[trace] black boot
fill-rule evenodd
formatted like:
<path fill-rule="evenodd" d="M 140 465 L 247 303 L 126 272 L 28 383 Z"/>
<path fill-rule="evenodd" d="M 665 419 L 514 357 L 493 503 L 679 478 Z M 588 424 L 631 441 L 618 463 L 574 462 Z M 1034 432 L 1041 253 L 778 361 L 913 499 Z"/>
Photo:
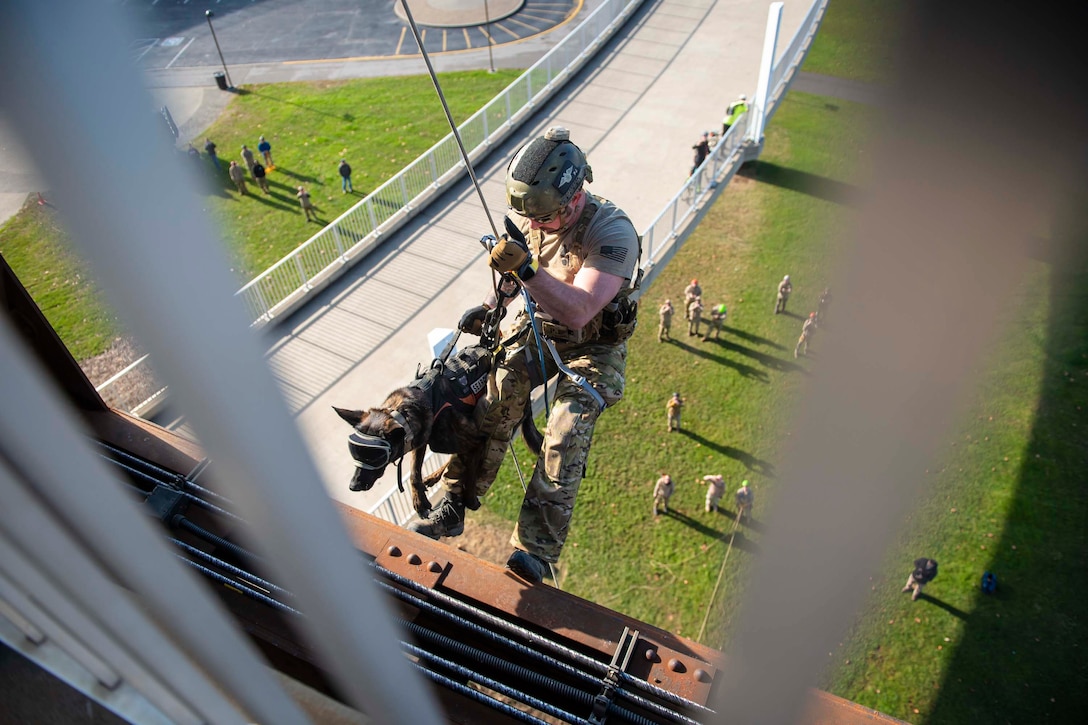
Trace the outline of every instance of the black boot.
<path fill-rule="evenodd" d="M 550 567 L 548 563 L 534 555 L 522 550 L 515 550 L 506 563 L 506 567 L 522 578 L 533 584 L 540 583 L 544 577 L 551 577 Z"/>
<path fill-rule="evenodd" d="M 465 505 L 460 495 L 447 493 L 437 508 L 432 511 L 426 519 L 414 522 L 407 527 L 410 531 L 424 535 L 435 540 L 441 537 L 453 537 L 461 535 L 464 531 Z"/>

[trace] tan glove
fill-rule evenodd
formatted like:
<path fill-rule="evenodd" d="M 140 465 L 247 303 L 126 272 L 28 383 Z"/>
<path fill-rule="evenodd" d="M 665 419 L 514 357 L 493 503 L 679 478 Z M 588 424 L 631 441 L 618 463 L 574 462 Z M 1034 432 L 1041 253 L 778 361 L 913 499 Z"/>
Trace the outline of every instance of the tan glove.
<path fill-rule="evenodd" d="M 507 216 L 504 220 L 506 232 L 491 250 L 489 263 L 492 268 L 502 273 L 514 273 L 523 281 L 530 279 L 536 272 L 537 266 L 529 249 L 524 235 L 521 231 Z"/>

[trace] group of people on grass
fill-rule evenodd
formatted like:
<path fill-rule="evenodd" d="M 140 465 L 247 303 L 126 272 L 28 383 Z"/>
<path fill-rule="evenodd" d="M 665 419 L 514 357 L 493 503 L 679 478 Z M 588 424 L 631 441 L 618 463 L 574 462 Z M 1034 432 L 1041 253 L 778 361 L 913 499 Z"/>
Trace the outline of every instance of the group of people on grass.
<path fill-rule="evenodd" d="M 248 195 L 247 170 L 251 181 L 265 194 L 271 193 L 267 176 L 275 167 L 272 155 L 270 142 L 261 134 L 257 147 L 260 159 L 248 145 L 242 144 L 240 155 L 243 163 L 231 160 L 226 172 L 240 195 Z M 320 221 L 310 193 L 304 186 L 298 185 L 295 190 L 295 195 L 299 202 L 301 210 L 307 221 Z M 341 158 L 337 166 L 337 171 L 341 179 L 342 193 L 354 193 L 352 181 L 352 168 L 346 159 Z M 206 138 L 204 145 L 205 152 L 218 172 L 222 167 L 217 151 L 217 146 L 210 138 Z M 199 159 L 199 151 L 190 143 L 188 147 L 188 154 Z"/>

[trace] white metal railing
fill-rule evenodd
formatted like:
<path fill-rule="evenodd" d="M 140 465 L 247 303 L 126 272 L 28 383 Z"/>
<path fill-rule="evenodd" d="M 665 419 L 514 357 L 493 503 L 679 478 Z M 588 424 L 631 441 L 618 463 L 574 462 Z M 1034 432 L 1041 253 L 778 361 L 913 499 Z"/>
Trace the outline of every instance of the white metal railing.
<path fill-rule="evenodd" d="M 760 141 L 749 138 L 754 119 L 753 114 L 745 113 L 730 128 L 707 157 L 642 233 L 644 285 L 649 286 L 656 274 L 684 242 L 699 212 L 707 202 L 726 186 L 748 157 L 746 152 Z M 764 124 L 771 117 L 785 95 L 812 42 L 829 0 L 815 0 L 787 49 L 771 70 L 770 92 Z M 369 510 L 370 514 L 403 526 L 415 517 L 409 490 L 402 492 L 395 486 L 389 486 L 388 490 Z M 448 460 L 448 455 L 429 453 L 424 461 L 424 476 L 436 470 Z"/>
<path fill-rule="evenodd" d="M 255 328 L 282 318 L 367 255 L 387 236 L 409 220 L 449 184 L 467 172 L 452 132 L 408 166 L 293 251 L 236 292 L 242 299 Z M 641 5 L 644 0 L 607 0 L 561 41 L 491 101 L 457 128 L 472 162 L 477 161 L 512 132 L 585 63 Z M 157 382 L 146 356 L 97 388 L 108 405 L 138 415 L 152 415 L 165 400 L 167 387 Z M 138 384 L 132 384 L 135 375 L 140 377 Z"/>

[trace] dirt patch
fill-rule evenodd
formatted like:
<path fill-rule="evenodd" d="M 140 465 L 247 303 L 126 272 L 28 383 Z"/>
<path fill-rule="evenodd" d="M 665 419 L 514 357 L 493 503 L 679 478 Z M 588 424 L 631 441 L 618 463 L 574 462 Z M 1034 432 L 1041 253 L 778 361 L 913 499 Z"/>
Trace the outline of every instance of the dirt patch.
<path fill-rule="evenodd" d="M 96 356 L 80 361 L 79 364 L 93 385 L 98 386 L 144 355 L 144 351 L 137 346 L 133 339 L 126 337 L 117 337 L 106 351 Z"/>
<path fill-rule="evenodd" d="M 479 511 L 469 513 L 465 522 L 465 531 L 461 536 L 451 539 L 445 539 L 446 543 L 479 559 L 503 566 L 513 550 L 510 541 L 512 528 L 511 524 L 485 514 L 481 516 Z"/>

